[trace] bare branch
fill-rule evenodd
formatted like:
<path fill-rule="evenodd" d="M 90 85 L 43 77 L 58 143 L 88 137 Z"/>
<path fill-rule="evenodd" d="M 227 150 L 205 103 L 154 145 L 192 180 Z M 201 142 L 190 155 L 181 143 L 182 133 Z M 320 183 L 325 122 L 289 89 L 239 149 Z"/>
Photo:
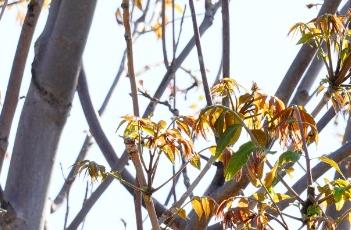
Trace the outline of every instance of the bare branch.
<path fill-rule="evenodd" d="M 196 16 L 194 4 L 193 0 L 189 0 L 190 9 L 191 13 L 193 26 L 195 42 L 197 50 L 198 58 L 203 84 L 207 105 L 212 105 L 212 100 L 210 91 L 206 74 L 205 66 L 204 65 L 204 59 L 202 51 L 200 38 L 200 34 L 198 29 Z"/>
<path fill-rule="evenodd" d="M 181 65 L 185 59 L 189 54 L 195 44 L 195 39 L 196 38 L 192 37 L 178 57 L 176 58 L 167 71 L 161 82 L 154 95 L 153 98 L 160 99 L 160 98 L 166 89 L 168 85 L 171 80 L 173 75 Z M 199 28 L 199 32 L 201 36 L 207 29 L 212 25 L 213 19 L 214 16 L 220 6 L 220 1 L 215 4 L 207 9 L 205 15 L 205 17 L 202 22 Z M 150 102 L 146 109 L 144 114 L 143 117 L 145 117 L 153 112 L 155 108 L 156 104 L 155 102 Z"/>
<path fill-rule="evenodd" d="M 0 120 L 0 170 L 1 172 L 2 165 L 7 152 L 8 140 L 10 133 L 13 121 L 14 116 L 18 102 L 19 94 L 23 76 L 24 71 L 27 60 L 29 50 L 32 42 L 33 36 L 36 26 L 43 4 L 44 0 L 31 0 L 28 5 L 28 9 L 25 17 L 21 32 L 16 51 L 12 67 L 4 101 L 3 107 L 1 111 Z M 2 9 L 0 16 L 0 20 L 3 13 L 6 7 L 8 1 L 6 0 Z"/>

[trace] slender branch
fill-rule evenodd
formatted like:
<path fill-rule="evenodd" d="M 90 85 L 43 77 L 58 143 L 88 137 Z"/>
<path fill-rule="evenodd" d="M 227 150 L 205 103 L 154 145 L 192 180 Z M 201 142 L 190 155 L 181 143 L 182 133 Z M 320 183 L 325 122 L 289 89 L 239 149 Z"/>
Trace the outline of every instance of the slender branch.
<path fill-rule="evenodd" d="M 299 109 L 298 110 L 297 106 L 294 106 L 295 113 L 297 114 L 298 121 L 298 125 L 300 130 L 301 139 L 302 137 L 303 146 L 302 146 L 305 153 L 307 177 L 307 185 L 308 187 L 312 185 L 313 183 L 312 173 L 311 170 L 310 159 L 308 150 L 305 136 L 304 135 L 304 131 L 303 129 L 301 115 Z"/>
<path fill-rule="evenodd" d="M 336 114 L 334 109 L 332 106 L 322 117 L 317 123 L 317 128 L 318 132 L 322 132 L 320 131 L 325 128 L 325 127 L 333 118 Z"/>
<path fill-rule="evenodd" d="M 2 8 L 0 14 L 0 22 L 4 14 L 5 10 L 8 5 L 8 0 L 4 0 L 3 6 L 2 4 L 1 7 Z"/>
<path fill-rule="evenodd" d="M 210 91 L 206 74 L 206 71 L 204 63 L 204 59 L 201 46 L 200 35 L 199 29 L 198 29 L 196 16 L 194 4 L 193 0 L 189 0 L 189 4 L 192 18 L 192 21 L 194 33 L 195 42 L 197 50 L 199 66 L 200 66 L 200 70 L 202 78 L 205 95 L 207 103 L 207 105 L 212 105 L 212 100 Z"/>
<path fill-rule="evenodd" d="M 153 190 L 152 192 L 156 192 L 157 191 L 167 184 L 169 182 L 172 180 L 176 179 L 174 178 L 176 177 L 184 170 L 189 162 L 188 160 L 186 163 L 182 165 L 182 166 L 175 174 L 160 185 L 154 189 Z"/>
<path fill-rule="evenodd" d="M 162 30 L 162 50 L 163 54 L 164 64 L 167 70 L 169 67 L 169 63 L 167 55 L 166 40 L 166 19 L 165 10 L 166 0 L 162 0 L 161 16 L 162 20 L 161 28 Z"/>
<path fill-rule="evenodd" d="M 125 0 L 123 0 L 121 6 L 123 10 L 123 18 L 125 31 L 125 35 L 124 36 L 126 41 L 127 49 L 128 76 L 129 76 L 131 88 L 134 115 L 139 117 L 139 109 L 137 93 L 137 89 L 135 75 L 134 71 L 133 52 L 132 41 L 132 37 L 129 18 L 130 18 L 129 11 L 129 1 Z"/>
<path fill-rule="evenodd" d="M 15 5 L 21 3 L 25 2 L 25 0 L 19 0 L 9 3 L 8 0 L 4 0 L 4 2 L 1 6 L 0 4 L 0 8 L 4 8 Z M 0 13 L 1 14 L 0 17 L 0 21 L 3 15 L 2 10 Z"/>
<path fill-rule="evenodd" d="M 153 98 L 160 99 L 160 98 L 166 89 L 168 85 L 172 78 L 174 72 L 176 72 L 178 68 L 179 68 L 194 46 L 195 44 L 195 39 L 196 38 L 192 37 L 187 44 L 183 50 L 170 66 L 163 78 L 153 97 Z M 220 1 L 215 4 L 207 9 L 205 15 L 205 17 L 202 22 L 199 28 L 199 32 L 201 36 L 206 31 L 212 24 L 214 17 L 215 14 L 220 6 Z M 154 111 L 156 104 L 155 102 L 150 102 L 146 109 L 144 114 L 143 117 L 145 117 L 152 113 Z"/>
<path fill-rule="evenodd" d="M 281 211 L 268 190 L 264 184 L 261 180 L 262 179 L 257 178 L 259 181 L 262 187 L 265 191 L 272 203 L 282 220 L 283 224 L 282 227 L 283 225 L 285 229 L 288 229 L 288 227 L 287 223 L 286 223 Z"/>
<path fill-rule="evenodd" d="M 140 159 L 140 154 L 134 140 L 133 139 L 125 138 L 124 141 L 126 148 L 126 150 L 130 157 L 133 163 L 136 170 L 136 176 L 141 186 L 141 188 L 146 188 L 147 185 L 142 166 Z M 152 227 L 155 230 L 160 230 L 160 227 L 158 223 L 158 220 L 155 209 L 150 191 L 144 191 L 144 192 L 143 196 L 145 205 L 149 215 L 151 221 Z"/>
<path fill-rule="evenodd" d="M 229 4 L 229 0 L 221 0 L 222 2 L 222 54 L 222 63 L 223 73 L 222 77 L 225 78 L 230 78 L 230 23 Z M 222 101 L 222 105 L 229 107 L 229 103 L 230 97 L 224 97 Z M 234 111 L 234 106 L 233 109 Z"/>
<path fill-rule="evenodd" d="M 320 101 L 311 113 L 312 118 L 313 117 L 316 117 L 319 113 L 324 107 L 328 102 L 330 98 L 328 95 L 328 91 L 327 93 L 323 95 L 322 99 Z"/>
<path fill-rule="evenodd" d="M 53 213 L 57 211 L 62 205 L 65 199 L 66 199 L 70 189 L 75 179 L 77 170 L 77 162 L 84 160 L 85 157 L 92 143 L 92 139 L 91 135 L 87 135 L 79 153 L 75 161 L 76 162 L 72 167 L 62 187 L 57 195 L 53 201 L 51 205 L 51 213 Z"/>
<path fill-rule="evenodd" d="M 138 117 L 140 116 L 139 112 L 139 108 L 137 90 L 135 75 L 134 71 L 133 52 L 132 39 L 132 35 L 130 25 L 129 4 L 129 0 L 123 0 L 121 6 L 123 10 L 123 23 L 125 30 L 125 34 L 124 36 L 126 41 L 128 73 L 128 75 L 130 82 L 131 91 L 133 107 L 134 116 Z M 142 221 L 142 217 L 141 204 L 142 196 L 141 192 L 136 190 L 134 193 L 134 199 L 136 218 L 136 224 L 138 230 L 143 230 Z M 142 183 L 138 179 L 136 186 L 139 187 Z M 139 163 L 141 163 L 140 160 L 139 158 Z"/>
<path fill-rule="evenodd" d="M 171 198 L 173 194 L 173 189 L 172 187 L 169 191 L 165 201 L 164 204 L 166 206 L 168 205 Z M 180 176 L 181 175 L 177 175 L 175 178 L 174 183 L 177 184 L 179 180 Z"/>
<path fill-rule="evenodd" d="M 229 0 L 221 0 L 222 2 L 222 28 L 223 26 L 222 33 L 222 54 L 223 78 L 228 77 L 230 77 L 230 24 L 229 5 Z"/>
<path fill-rule="evenodd" d="M 294 196 L 298 201 L 302 203 L 303 202 L 305 201 L 301 198 L 300 197 L 296 192 L 296 191 L 293 190 L 282 177 L 279 174 L 277 175 L 279 180 L 290 193 L 294 195 Z M 269 161 L 266 161 L 266 163 L 271 170 L 273 168 Z"/>
<path fill-rule="evenodd" d="M 187 190 L 189 189 L 190 185 L 190 179 L 187 173 L 187 168 L 185 167 L 183 171 L 182 169 L 183 181 L 184 185 Z M 183 157 L 182 159 L 182 163 L 184 164 L 186 163 Z M 193 195 L 191 192 L 189 196 L 191 199 L 193 196 Z"/>
<path fill-rule="evenodd" d="M 351 211 L 351 208 L 348 209 L 336 220 L 337 224 L 337 228 L 339 226 L 348 215 L 350 215 Z"/>
<path fill-rule="evenodd" d="M 30 47 L 33 37 L 36 26 L 43 4 L 44 0 L 31 0 L 28 5 L 27 11 L 22 28 L 16 51 L 10 75 L 9 82 L 7 88 L 3 106 L 1 111 L 0 120 L 0 173 L 3 163 L 5 155 L 6 156 L 8 145 L 8 139 L 10 134 L 14 116 L 18 102 L 19 94 L 23 76 L 24 71 Z M 6 7 L 3 7 L 0 16 L 0 20 L 4 11 Z M 7 0 L 4 1 L 4 6 L 6 6 L 8 2 Z"/>

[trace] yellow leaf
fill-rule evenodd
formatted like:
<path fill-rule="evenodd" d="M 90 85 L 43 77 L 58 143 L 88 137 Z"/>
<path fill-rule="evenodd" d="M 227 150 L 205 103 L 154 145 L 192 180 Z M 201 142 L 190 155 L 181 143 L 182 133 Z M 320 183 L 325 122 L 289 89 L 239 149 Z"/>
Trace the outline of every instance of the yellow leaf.
<path fill-rule="evenodd" d="M 341 198 L 343 199 L 341 199 L 337 202 L 335 204 L 336 211 L 340 211 L 343 207 L 345 203 L 345 199 Z"/>
<path fill-rule="evenodd" d="M 265 178 L 264 180 L 264 184 L 267 188 L 271 187 L 274 180 L 276 176 L 277 168 L 278 168 L 276 163 L 275 165 L 270 172 L 267 173 Z"/>
<path fill-rule="evenodd" d="M 291 179 L 292 177 L 293 179 L 293 172 L 295 171 L 293 167 L 291 167 L 286 169 L 285 170 L 285 171 Z"/>
<path fill-rule="evenodd" d="M 258 192 L 255 193 L 251 196 L 258 201 L 264 202 L 263 201 L 265 200 L 265 196 L 264 193 Z"/>
<path fill-rule="evenodd" d="M 209 149 L 210 153 L 214 156 L 216 152 L 217 146 L 211 146 Z"/>
<path fill-rule="evenodd" d="M 321 156 L 320 158 L 319 156 L 320 161 L 321 161 L 327 164 L 332 167 L 345 179 L 345 177 L 342 172 L 337 163 L 333 160 L 325 156 Z"/>
<path fill-rule="evenodd" d="M 141 10 L 142 10 L 142 4 L 141 0 L 134 0 L 134 3 L 137 8 Z"/>
<path fill-rule="evenodd" d="M 178 208 L 177 213 L 178 216 L 185 220 L 187 220 L 187 218 L 186 211 L 182 208 Z"/>
<path fill-rule="evenodd" d="M 194 154 L 190 160 L 190 164 L 196 168 L 199 169 L 201 168 L 201 163 L 199 154 Z"/>
<path fill-rule="evenodd" d="M 249 207 L 249 204 L 247 199 L 245 198 L 241 198 L 238 203 L 237 207 L 245 208 Z"/>
<path fill-rule="evenodd" d="M 206 218 L 206 220 L 208 219 L 211 214 L 211 207 L 210 200 L 206 197 L 202 197 L 201 201 L 203 210 L 205 214 Z"/>
<path fill-rule="evenodd" d="M 198 217 L 198 219 L 202 219 L 201 218 L 204 212 L 202 206 L 201 200 L 200 197 L 196 196 L 192 199 L 191 203 L 194 210 Z"/>
<path fill-rule="evenodd" d="M 250 131 L 252 132 L 252 133 L 255 137 L 261 147 L 265 147 L 267 141 L 267 137 L 265 133 L 263 133 L 265 132 L 259 129 L 254 129 Z"/>
<path fill-rule="evenodd" d="M 271 195 L 273 199 L 274 203 L 275 201 L 276 203 L 286 199 L 291 199 L 292 197 L 286 194 L 280 193 L 276 193 Z"/>

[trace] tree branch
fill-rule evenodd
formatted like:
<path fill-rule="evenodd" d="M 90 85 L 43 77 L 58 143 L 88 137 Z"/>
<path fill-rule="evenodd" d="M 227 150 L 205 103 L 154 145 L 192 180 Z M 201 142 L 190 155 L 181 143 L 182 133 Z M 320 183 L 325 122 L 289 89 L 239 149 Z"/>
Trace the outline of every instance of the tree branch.
<path fill-rule="evenodd" d="M 290 98 L 293 93 L 305 70 L 308 66 L 311 60 L 316 54 L 317 48 L 312 47 L 308 44 L 304 44 L 299 51 L 290 67 L 277 90 L 275 94 L 280 99 L 286 104 L 288 103 Z M 335 13 L 341 0 L 325 0 L 320 10 L 318 16 L 322 15 L 326 13 Z"/>
<path fill-rule="evenodd" d="M 198 60 L 203 83 L 204 90 L 207 103 L 207 105 L 212 105 L 212 100 L 210 91 L 207 78 L 206 73 L 204 62 L 204 59 L 201 46 L 200 35 L 199 30 L 197 24 L 196 14 L 193 0 L 189 0 L 190 9 L 192 18 L 192 21 L 194 33 L 195 42 L 198 56 Z"/>
<path fill-rule="evenodd" d="M 27 11 L 22 28 L 16 51 L 10 75 L 5 97 L 3 106 L 1 111 L 0 120 L 0 173 L 3 164 L 4 158 L 7 154 L 8 140 L 10 133 L 13 121 L 14 116 L 18 102 L 20 90 L 21 85 L 24 71 L 30 47 L 33 37 L 36 26 L 43 4 L 44 0 L 31 0 L 28 5 Z M 5 9 L 7 4 L 7 0 L 4 3 L 0 17 L 0 21 L 3 13 Z"/>

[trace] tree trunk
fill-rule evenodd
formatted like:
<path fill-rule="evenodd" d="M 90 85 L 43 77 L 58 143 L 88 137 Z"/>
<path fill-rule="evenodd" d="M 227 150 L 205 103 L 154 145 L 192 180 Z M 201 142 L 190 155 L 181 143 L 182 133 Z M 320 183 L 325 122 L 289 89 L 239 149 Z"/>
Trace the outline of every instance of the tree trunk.
<path fill-rule="evenodd" d="M 6 200 L 16 213 L 15 226 L 11 226 L 12 229 L 29 230 L 43 229 L 44 218 L 48 211 L 46 207 L 48 189 L 59 140 L 70 109 L 77 83 L 81 60 L 95 8 L 96 0 L 87 1 L 83 0 L 67 1 L 56 0 L 52 2 L 49 17 L 45 28 L 36 45 L 36 53 L 32 68 L 32 80 L 26 98 L 18 127 L 4 195 Z"/>

